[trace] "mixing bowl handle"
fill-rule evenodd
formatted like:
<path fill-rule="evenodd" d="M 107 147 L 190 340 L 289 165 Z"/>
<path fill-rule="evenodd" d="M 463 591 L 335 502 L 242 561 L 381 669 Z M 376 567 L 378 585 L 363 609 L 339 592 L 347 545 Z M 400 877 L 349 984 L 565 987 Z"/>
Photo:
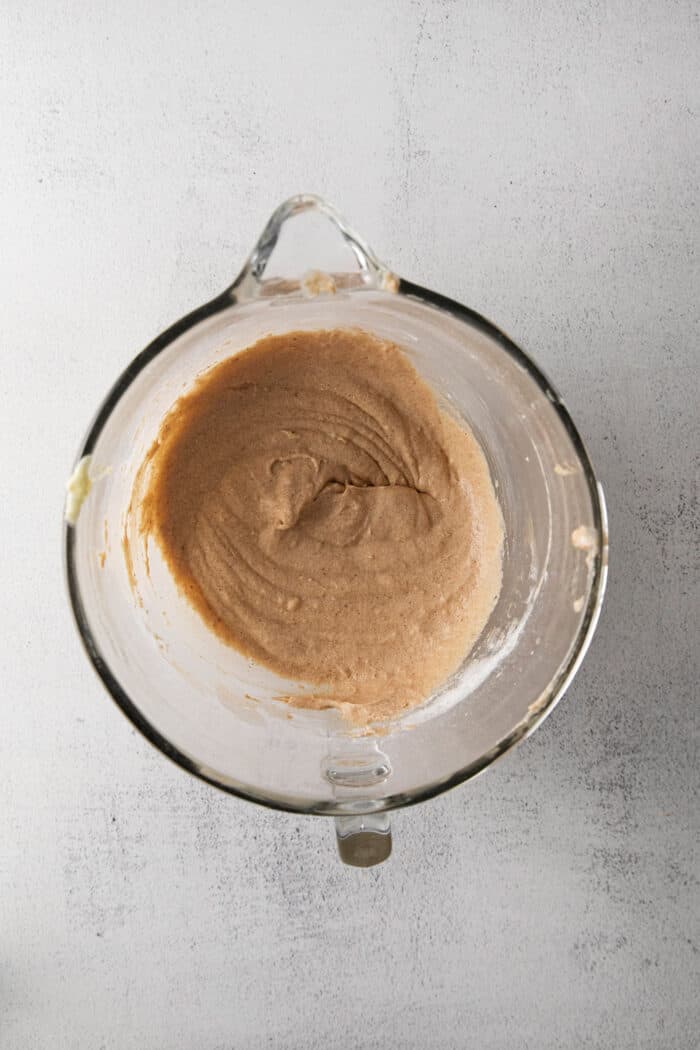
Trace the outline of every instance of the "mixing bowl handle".
<path fill-rule="evenodd" d="M 390 856 L 392 848 L 392 840 L 389 817 L 385 812 L 377 814 L 335 817 L 335 823 L 338 849 L 342 861 L 350 866 L 368 867 L 381 863 Z"/>
<path fill-rule="evenodd" d="M 239 275 L 227 293 L 235 302 L 245 302 L 264 297 L 304 293 L 310 296 L 334 293 L 338 290 L 359 287 L 396 291 L 400 282 L 379 260 L 362 238 L 352 230 L 335 209 L 319 196 L 305 194 L 289 198 L 275 210 Z"/>

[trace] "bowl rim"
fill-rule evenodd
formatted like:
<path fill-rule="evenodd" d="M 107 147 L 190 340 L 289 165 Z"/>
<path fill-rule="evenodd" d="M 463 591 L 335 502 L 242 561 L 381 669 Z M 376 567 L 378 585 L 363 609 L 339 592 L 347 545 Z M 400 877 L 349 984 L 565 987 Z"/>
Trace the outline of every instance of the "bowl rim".
<path fill-rule="evenodd" d="M 600 614 L 607 580 L 608 562 L 608 524 L 604 494 L 581 436 L 553 384 L 530 356 L 499 328 L 480 313 L 448 297 L 403 279 L 397 279 L 395 290 L 378 294 L 407 297 L 449 314 L 491 338 L 529 374 L 553 406 L 578 455 L 589 490 L 594 517 L 593 526 L 601 540 L 595 558 L 586 609 L 568 659 L 540 697 L 528 709 L 526 716 L 488 751 L 450 775 L 425 784 L 412 791 L 392 794 L 380 799 L 316 800 L 264 792 L 211 769 L 168 740 L 143 714 L 120 683 L 102 653 L 93 634 L 82 599 L 76 569 L 76 529 L 64 520 L 64 572 L 74 621 L 90 663 L 118 708 L 150 743 L 185 771 L 226 793 L 275 810 L 310 815 L 336 816 L 387 811 L 426 801 L 482 773 L 538 728 L 564 695 L 579 668 L 591 642 Z M 143 370 L 182 334 L 238 303 L 234 286 L 176 321 L 143 349 L 120 374 L 96 413 L 75 462 L 92 453 L 111 414 L 123 395 Z M 356 288 L 347 294 L 358 295 L 372 289 Z"/>

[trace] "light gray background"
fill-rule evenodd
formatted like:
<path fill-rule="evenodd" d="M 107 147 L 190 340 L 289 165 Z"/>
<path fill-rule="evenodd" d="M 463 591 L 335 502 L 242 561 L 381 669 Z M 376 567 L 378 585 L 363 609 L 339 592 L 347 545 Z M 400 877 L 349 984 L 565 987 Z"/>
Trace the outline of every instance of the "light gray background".
<path fill-rule="evenodd" d="M 257 1048 L 689 1048 L 697 1045 L 699 955 L 697 838 L 698 522 L 698 293 L 699 21 L 693 3 L 367 2 L 57 4 L 7 1 L 2 5 L 1 443 L 0 1044 L 10 1050 L 141 1050 Z M 103 692 L 82 654 L 67 610 L 60 564 L 61 490 L 91 413 L 129 358 L 166 325 L 228 284 L 274 206 L 299 190 L 326 194 L 396 271 L 478 308 L 517 338 L 553 376 L 585 436 L 609 497 L 612 545 L 610 588 L 598 635 L 569 696 L 532 740 L 476 782 L 395 818 L 395 854 L 387 866 L 367 872 L 344 869 L 336 859 L 330 823 L 270 813 L 222 796 L 175 768 L 139 738 Z"/>

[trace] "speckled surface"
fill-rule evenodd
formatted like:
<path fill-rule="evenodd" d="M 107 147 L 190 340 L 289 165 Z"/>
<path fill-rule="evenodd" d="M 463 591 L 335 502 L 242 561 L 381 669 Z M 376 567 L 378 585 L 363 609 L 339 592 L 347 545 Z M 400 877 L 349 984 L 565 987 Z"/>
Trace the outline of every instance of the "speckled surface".
<path fill-rule="evenodd" d="M 471 3 L 229 3 L 4 4 L 0 18 L 3 59 L 0 225 L 3 311 L 2 440 L 2 728 L 0 735 L 0 1045 L 12 1050 L 208 1050 L 285 1048 L 689 1048 L 697 1046 L 700 935 L 698 931 L 698 289 L 699 21 L 693 2 Z M 372 872 L 344 869 L 336 859 L 330 824 L 257 810 L 196 783 L 144 744 L 105 696 L 77 644 L 62 588 L 59 519 L 63 483 L 91 413 L 119 369 L 166 324 L 228 284 L 274 205 L 297 191 L 318 191 L 336 203 L 396 271 L 467 302 L 493 318 L 535 355 L 565 396 L 608 490 L 612 540 L 611 581 L 598 636 L 568 697 L 528 743 L 473 784 L 396 817 L 394 857 Z"/>

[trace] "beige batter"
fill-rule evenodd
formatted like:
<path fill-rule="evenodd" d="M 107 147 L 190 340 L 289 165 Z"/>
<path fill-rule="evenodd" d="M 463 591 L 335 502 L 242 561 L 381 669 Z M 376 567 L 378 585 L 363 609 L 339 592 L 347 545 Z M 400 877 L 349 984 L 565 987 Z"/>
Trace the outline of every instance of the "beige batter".
<path fill-rule="evenodd" d="M 281 674 L 313 685 L 310 692 L 289 702 L 312 708 L 339 706 L 356 724 L 387 718 L 424 700 L 462 663 L 486 623 L 501 588 L 502 520 L 483 453 L 471 433 L 445 414 L 400 348 L 355 329 L 273 335 L 211 369 L 172 407 L 147 458 L 147 490 L 140 506 L 140 530 L 154 536 L 180 589 L 221 639 Z"/>

